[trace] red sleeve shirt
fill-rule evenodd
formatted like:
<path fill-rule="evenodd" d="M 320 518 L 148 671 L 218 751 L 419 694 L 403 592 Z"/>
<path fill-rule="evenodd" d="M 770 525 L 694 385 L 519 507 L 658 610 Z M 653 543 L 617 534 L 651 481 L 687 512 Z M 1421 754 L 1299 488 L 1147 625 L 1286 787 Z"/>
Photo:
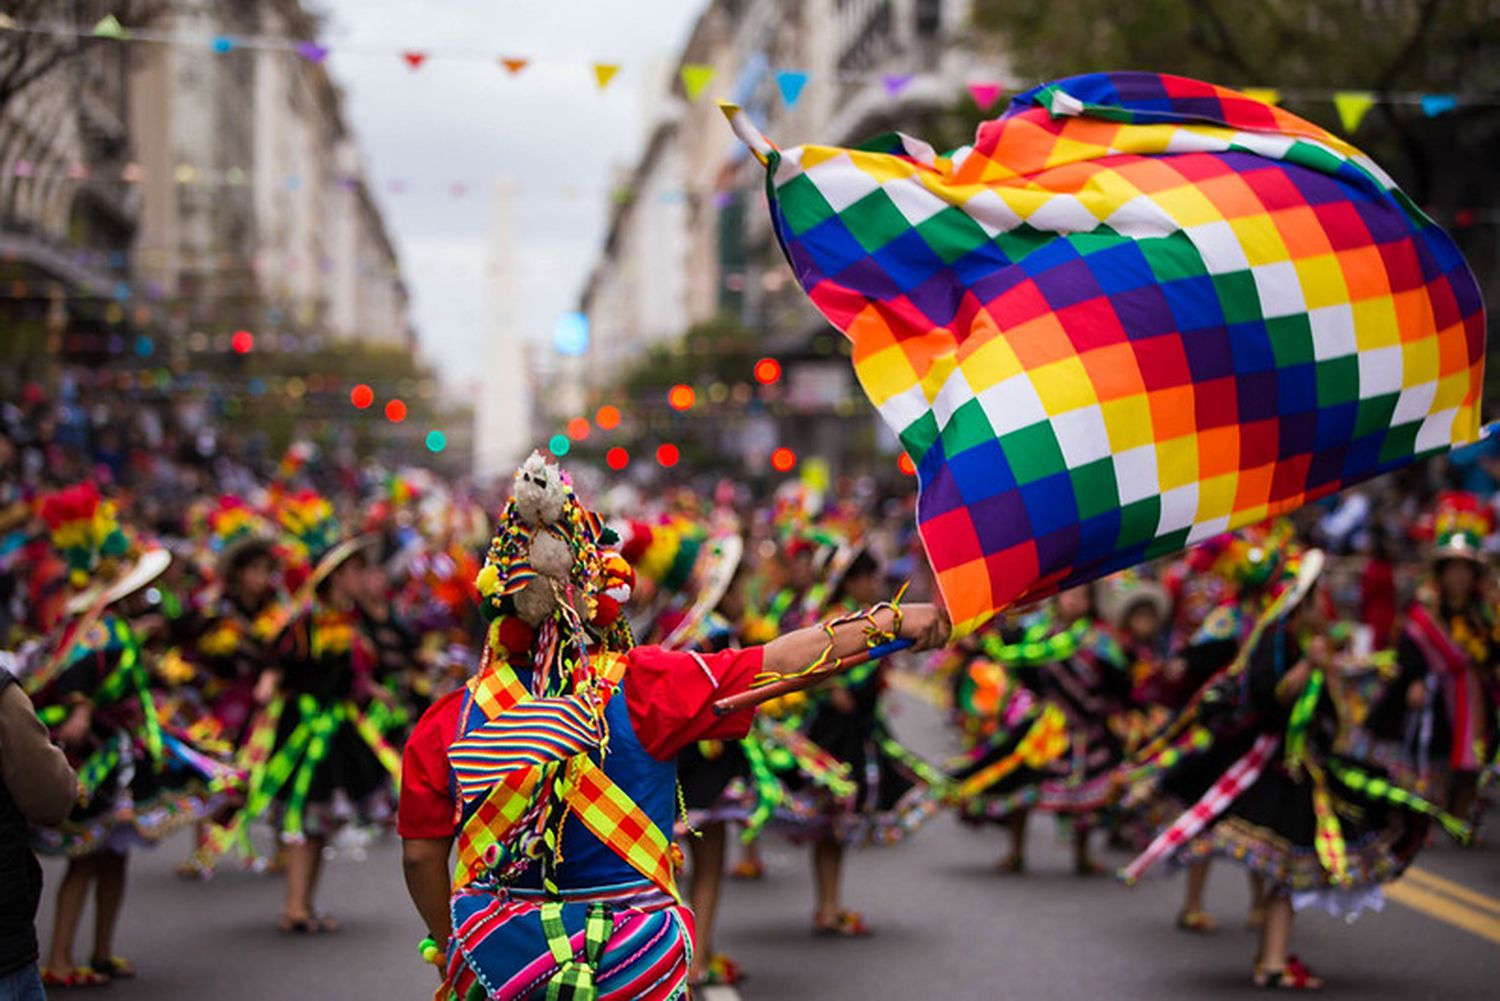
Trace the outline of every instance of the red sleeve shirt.
<path fill-rule="evenodd" d="M 440 698 L 427 709 L 409 736 L 402 755 L 402 778 L 398 809 L 398 833 L 403 839 L 434 839 L 451 838 L 457 834 L 457 820 L 452 796 L 447 752 L 456 735 L 465 692 L 461 689 Z"/>
<path fill-rule="evenodd" d="M 639 647 L 632 649 L 623 687 L 635 732 L 648 753 L 659 760 L 668 760 L 684 747 L 701 740 L 735 740 L 747 736 L 754 717 L 753 708 L 720 717 L 714 713 L 713 702 L 747 690 L 764 663 L 762 646 L 704 654 L 664 650 L 658 647 Z"/>
<path fill-rule="evenodd" d="M 634 730 L 646 751 L 660 761 L 670 760 L 680 749 L 700 740 L 733 740 L 745 737 L 753 721 L 753 708 L 720 717 L 714 713 L 713 702 L 746 690 L 763 665 L 763 649 L 758 647 L 707 654 L 667 651 L 657 647 L 639 647 L 632 650 L 622 687 Z M 405 839 L 449 839 L 457 834 L 457 819 L 452 794 L 447 752 L 456 735 L 464 700 L 462 690 L 443 697 L 426 711 L 409 737 L 403 753 L 402 785 L 398 814 L 398 834 Z"/>

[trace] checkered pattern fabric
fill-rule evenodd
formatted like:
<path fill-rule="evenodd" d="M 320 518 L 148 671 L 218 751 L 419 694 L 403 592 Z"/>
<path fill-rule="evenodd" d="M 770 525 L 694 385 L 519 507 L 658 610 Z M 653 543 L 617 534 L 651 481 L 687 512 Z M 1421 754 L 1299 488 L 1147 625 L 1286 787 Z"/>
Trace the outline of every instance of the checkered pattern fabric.
<path fill-rule="evenodd" d="M 629 864 L 658 887 L 680 902 L 671 862 L 670 843 L 665 833 L 653 823 L 641 808 L 588 757 L 579 755 L 570 763 L 564 788 L 568 807 L 590 831 Z"/>
<path fill-rule="evenodd" d="M 1155 838 L 1147 848 L 1120 873 L 1122 879 L 1133 884 L 1153 865 L 1194 838 L 1227 808 L 1240 794 L 1257 780 L 1271 757 L 1280 739 L 1279 734 L 1262 734 L 1246 754 L 1232 765 L 1224 774 L 1195 804 Z"/>
<path fill-rule="evenodd" d="M 589 755 L 608 740 L 580 696 L 534 699 L 509 669 L 502 666 L 485 671 L 469 681 L 469 701 L 483 709 L 486 721 L 450 746 L 449 757 L 464 805 L 484 797 L 459 830 L 454 886 L 467 886 L 496 864 L 501 846 L 517 839 L 537 814 L 538 794 L 552 782 L 558 767 L 566 768 L 559 792 L 569 811 L 618 856 L 677 900 L 668 837 Z M 601 706 L 612 697 L 629 661 L 621 654 L 605 653 L 595 663 L 600 682 L 596 695 Z M 462 710 L 467 718 L 470 702 Z"/>
<path fill-rule="evenodd" d="M 475 811 L 463 825 L 458 836 L 454 883 L 458 887 L 469 885 L 485 873 L 498 856 L 499 846 L 510 838 L 517 825 L 527 814 L 533 802 L 535 791 L 543 773 L 539 767 L 510 772 L 494 785 Z"/>
<path fill-rule="evenodd" d="M 920 531 L 957 628 L 970 631 L 998 611 L 1284 511 L 1477 436 L 1485 329 L 1477 282 L 1452 242 L 1354 146 L 1284 111 L 1212 84 L 1145 72 L 1071 78 L 1020 95 L 1004 115 L 981 126 L 975 144 L 942 157 L 921 141 L 896 135 L 853 150 L 811 145 L 780 151 L 730 107 L 734 129 L 766 163 L 773 222 L 795 275 L 821 312 L 851 339 L 857 377 L 918 467 Z"/>

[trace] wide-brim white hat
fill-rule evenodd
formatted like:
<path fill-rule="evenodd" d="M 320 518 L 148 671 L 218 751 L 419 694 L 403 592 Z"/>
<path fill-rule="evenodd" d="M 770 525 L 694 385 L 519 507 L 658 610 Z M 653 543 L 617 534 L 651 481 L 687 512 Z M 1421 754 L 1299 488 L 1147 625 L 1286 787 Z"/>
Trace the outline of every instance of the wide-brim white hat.
<path fill-rule="evenodd" d="M 146 550 L 129 566 L 121 570 L 111 581 L 95 585 L 71 597 L 67 604 L 68 614 L 78 614 L 96 606 L 107 606 L 132 595 L 156 579 L 170 566 L 172 559 L 170 552 L 164 548 L 153 547 Z"/>

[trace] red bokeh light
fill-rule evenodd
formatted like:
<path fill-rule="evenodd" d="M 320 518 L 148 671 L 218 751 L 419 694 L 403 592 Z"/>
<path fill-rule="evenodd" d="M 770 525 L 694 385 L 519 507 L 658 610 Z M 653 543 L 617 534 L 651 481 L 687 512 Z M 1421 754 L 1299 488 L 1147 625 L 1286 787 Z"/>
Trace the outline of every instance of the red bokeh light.
<path fill-rule="evenodd" d="M 403 400 L 397 399 L 393 399 L 386 404 L 384 411 L 386 418 L 393 423 L 400 423 L 407 417 L 407 407 Z"/>
<path fill-rule="evenodd" d="M 606 405 L 599 408 L 596 414 L 596 423 L 601 430 L 612 430 L 618 427 L 621 421 L 621 411 L 613 405 Z"/>
<path fill-rule="evenodd" d="M 672 387 L 668 395 L 668 403 L 671 408 L 678 411 L 685 411 L 691 409 L 695 402 L 696 395 L 694 390 L 691 386 L 684 384 L 677 384 Z"/>
<path fill-rule="evenodd" d="M 359 409 L 366 409 L 374 403 L 374 391 L 368 384 L 358 384 L 351 389 L 350 399 L 353 406 Z"/>
<path fill-rule="evenodd" d="M 776 471 L 784 473 L 793 469 L 796 464 L 797 458 L 795 453 L 791 448 L 781 447 L 773 451 L 770 458 L 771 465 Z"/>
<path fill-rule="evenodd" d="M 657 461 L 662 467 L 670 468 L 676 465 L 680 458 L 680 452 L 676 444 L 664 443 L 657 447 L 656 454 Z"/>
<path fill-rule="evenodd" d="M 576 441 L 583 441 L 589 436 L 591 429 L 589 421 L 581 416 L 572 419 L 567 423 L 566 432 L 569 437 Z"/>
<path fill-rule="evenodd" d="M 906 453 L 902 452 L 898 459 L 898 467 L 903 474 L 909 476 L 916 476 L 916 468 L 914 463 L 910 456 Z"/>
<path fill-rule="evenodd" d="M 628 466 L 630 459 L 628 451 L 622 447 L 617 446 L 608 450 L 606 454 L 606 463 L 610 469 L 617 471 L 622 470 Z"/>
<path fill-rule="evenodd" d="M 254 347 L 254 336 L 249 330 L 237 330 L 231 338 L 231 347 L 234 352 L 242 355 L 250 353 Z"/>
<path fill-rule="evenodd" d="M 759 360 L 754 367 L 754 376 L 757 382 L 763 385 L 770 385 L 779 381 L 782 374 L 782 367 L 776 359 L 767 357 Z"/>

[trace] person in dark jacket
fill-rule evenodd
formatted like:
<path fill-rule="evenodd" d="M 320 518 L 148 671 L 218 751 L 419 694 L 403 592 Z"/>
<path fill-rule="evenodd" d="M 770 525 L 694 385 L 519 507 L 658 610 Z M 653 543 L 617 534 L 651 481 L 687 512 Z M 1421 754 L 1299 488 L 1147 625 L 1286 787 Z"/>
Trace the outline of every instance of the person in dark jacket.
<path fill-rule="evenodd" d="M 48 733 L 4 660 L 0 660 L 0 999 L 7 1001 L 41 1001 L 45 998 L 37 964 L 39 953 L 34 923 L 42 887 L 42 871 L 29 846 L 29 824 L 59 824 L 68 816 L 76 797 L 76 777 L 63 752 L 49 741 Z"/>

